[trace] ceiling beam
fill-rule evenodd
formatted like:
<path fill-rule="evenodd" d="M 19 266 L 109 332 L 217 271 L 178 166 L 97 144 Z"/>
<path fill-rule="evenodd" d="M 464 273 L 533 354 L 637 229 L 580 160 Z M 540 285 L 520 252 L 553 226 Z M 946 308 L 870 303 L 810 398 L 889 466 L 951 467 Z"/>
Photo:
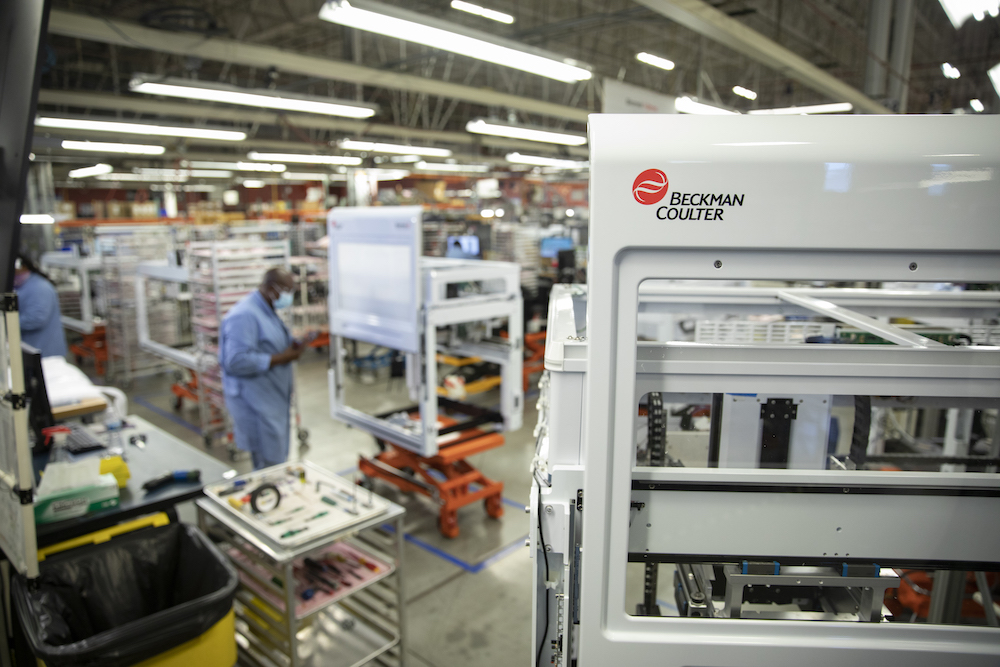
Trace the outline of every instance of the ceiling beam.
<path fill-rule="evenodd" d="M 496 106 L 586 123 L 589 112 L 585 110 L 480 88 L 372 68 L 322 57 L 301 54 L 266 46 L 242 43 L 234 40 L 179 33 L 149 28 L 130 22 L 100 18 L 53 8 L 50 17 L 48 32 L 68 37 L 238 64 L 266 69 L 272 66 L 282 71 L 329 80 L 336 80 L 376 87 L 394 89 L 458 99 L 484 106 Z"/>
<path fill-rule="evenodd" d="M 287 114 L 185 102 L 169 101 L 143 97 L 60 90 L 42 89 L 39 93 L 38 104 L 87 109 L 100 109 L 196 119 L 226 121 L 282 127 L 282 116 L 294 127 L 340 132 L 355 137 L 369 137 L 374 136 L 463 145 L 471 148 L 478 145 L 501 149 L 524 150 L 548 153 L 553 151 L 554 147 L 538 143 L 450 131 L 437 131 L 304 114 Z M 577 157 L 588 157 L 587 148 L 570 147 L 561 152 Z M 259 145 L 261 140 L 251 139 L 245 143 Z"/>
<path fill-rule="evenodd" d="M 636 0 L 641 4 L 669 19 L 751 58 L 788 77 L 837 101 L 850 102 L 858 110 L 870 113 L 890 115 L 893 111 L 865 95 L 860 91 L 819 68 L 807 60 L 711 6 L 702 0 Z"/>

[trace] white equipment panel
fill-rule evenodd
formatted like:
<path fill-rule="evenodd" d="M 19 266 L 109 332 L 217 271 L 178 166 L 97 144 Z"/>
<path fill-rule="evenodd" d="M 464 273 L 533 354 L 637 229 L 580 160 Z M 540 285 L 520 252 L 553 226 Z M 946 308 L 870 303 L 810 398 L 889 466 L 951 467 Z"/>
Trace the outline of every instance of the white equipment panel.
<path fill-rule="evenodd" d="M 330 282 L 329 300 L 330 314 L 330 332 L 336 335 L 361 340 L 412 353 L 419 351 L 421 330 L 419 318 L 421 299 L 418 283 L 418 259 L 421 253 L 421 207 L 333 208 L 327 218 L 329 244 Z"/>

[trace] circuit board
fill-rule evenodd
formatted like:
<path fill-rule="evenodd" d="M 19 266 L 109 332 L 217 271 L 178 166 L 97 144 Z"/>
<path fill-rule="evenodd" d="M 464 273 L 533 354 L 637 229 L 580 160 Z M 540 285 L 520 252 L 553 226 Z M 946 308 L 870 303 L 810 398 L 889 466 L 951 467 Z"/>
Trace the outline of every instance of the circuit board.
<path fill-rule="evenodd" d="M 389 501 L 345 479 L 306 461 L 267 468 L 234 478 L 225 482 L 205 487 L 205 494 L 238 517 L 259 533 L 285 548 L 295 547 L 362 522 L 386 512 L 390 506 Z"/>

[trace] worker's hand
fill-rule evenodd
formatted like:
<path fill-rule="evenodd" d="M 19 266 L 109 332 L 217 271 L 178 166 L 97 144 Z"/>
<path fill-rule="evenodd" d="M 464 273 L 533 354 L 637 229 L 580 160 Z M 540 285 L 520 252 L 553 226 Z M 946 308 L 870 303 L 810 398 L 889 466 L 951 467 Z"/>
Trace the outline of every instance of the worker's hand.
<path fill-rule="evenodd" d="M 290 363 L 297 360 L 301 355 L 305 347 L 302 343 L 293 342 L 290 346 L 283 351 L 271 356 L 271 367 Z"/>

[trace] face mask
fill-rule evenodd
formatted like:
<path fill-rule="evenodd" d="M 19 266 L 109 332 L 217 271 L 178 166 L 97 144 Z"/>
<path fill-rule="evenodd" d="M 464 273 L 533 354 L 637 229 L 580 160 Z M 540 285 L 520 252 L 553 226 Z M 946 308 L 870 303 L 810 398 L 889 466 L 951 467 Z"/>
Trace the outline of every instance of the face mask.
<path fill-rule="evenodd" d="M 22 273 L 16 273 L 14 277 L 14 287 L 19 288 L 23 286 L 26 282 L 30 276 L 30 272 L 24 272 Z"/>
<path fill-rule="evenodd" d="M 293 303 L 293 298 L 294 292 L 288 291 L 290 292 L 279 292 L 279 296 L 272 304 L 275 309 L 278 310 L 290 307 Z"/>

